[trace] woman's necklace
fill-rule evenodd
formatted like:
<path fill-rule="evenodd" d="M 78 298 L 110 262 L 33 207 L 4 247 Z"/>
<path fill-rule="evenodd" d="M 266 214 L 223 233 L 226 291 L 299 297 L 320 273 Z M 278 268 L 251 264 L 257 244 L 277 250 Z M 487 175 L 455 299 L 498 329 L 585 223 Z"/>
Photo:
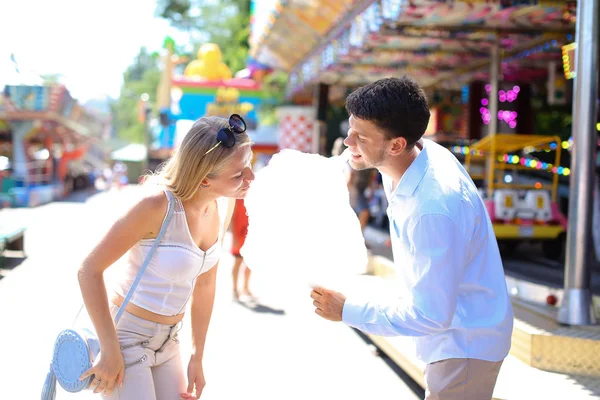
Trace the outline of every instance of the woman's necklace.
<path fill-rule="evenodd" d="M 211 216 L 214 214 L 214 210 L 211 211 L 212 205 L 216 202 L 212 201 L 209 203 L 203 211 L 201 207 L 198 207 L 192 203 L 191 203 L 187 205 L 200 213 L 202 218 L 206 218 Z"/>
<path fill-rule="evenodd" d="M 211 202 L 206 208 L 202 216 L 204 218 L 212 216 L 214 213 L 214 211 L 210 213 L 211 207 L 213 203 Z M 201 212 L 200 208 L 196 208 L 196 210 Z"/>
<path fill-rule="evenodd" d="M 213 212 L 209 212 L 210 208 L 210 205 L 205 211 L 203 215 L 204 218 L 212 216 L 215 213 Z"/>

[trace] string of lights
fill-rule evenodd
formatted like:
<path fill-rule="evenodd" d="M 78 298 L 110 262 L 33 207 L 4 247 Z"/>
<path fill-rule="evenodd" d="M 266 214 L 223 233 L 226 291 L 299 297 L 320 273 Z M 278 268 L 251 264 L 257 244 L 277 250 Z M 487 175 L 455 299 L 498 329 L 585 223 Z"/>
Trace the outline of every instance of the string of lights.
<path fill-rule="evenodd" d="M 570 176 L 570 170 L 568 167 L 558 166 L 540 160 L 532 156 L 528 157 L 511 154 L 505 154 L 498 157 L 498 161 L 514 165 L 519 164 L 522 166 L 538 170 L 542 170 L 564 176 Z M 476 150 L 472 150 L 467 146 L 452 146 L 451 151 L 456 154 L 467 155 L 470 151 L 472 156 L 484 156 L 483 152 Z M 523 152 L 527 154 L 540 151 L 549 152 L 558 148 L 556 143 L 550 143 L 550 149 L 540 150 L 531 147 L 525 148 Z M 561 142 L 561 147 L 566 150 L 570 150 L 572 147 L 572 139 Z"/>

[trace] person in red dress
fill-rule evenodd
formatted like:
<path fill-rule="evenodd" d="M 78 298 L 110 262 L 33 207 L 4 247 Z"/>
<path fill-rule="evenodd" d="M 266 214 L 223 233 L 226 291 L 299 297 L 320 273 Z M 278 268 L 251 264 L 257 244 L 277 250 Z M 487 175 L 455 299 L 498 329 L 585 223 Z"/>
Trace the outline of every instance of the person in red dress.
<path fill-rule="evenodd" d="M 249 288 L 249 282 L 251 271 L 245 263 L 241 254 L 240 255 L 240 250 L 244 243 L 248 230 L 248 218 L 243 199 L 238 199 L 236 202 L 231 224 L 232 234 L 232 245 L 231 252 L 235 259 L 232 271 L 233 283 L 233 296 L 237 301 L 240 297 L 240 293 L 238 289 L 238 279 L 242 265 L 243 263 L 244 277 L 243 288 L 241 294 L 248 297 L 252 298 L 253 296 Z"/>

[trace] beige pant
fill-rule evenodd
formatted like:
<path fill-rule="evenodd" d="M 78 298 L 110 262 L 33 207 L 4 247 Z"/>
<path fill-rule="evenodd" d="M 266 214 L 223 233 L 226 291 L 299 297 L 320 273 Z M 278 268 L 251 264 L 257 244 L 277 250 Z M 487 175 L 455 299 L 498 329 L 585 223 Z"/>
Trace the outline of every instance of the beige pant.
<path fill-rule="evenodd" d="M 115 387 L 111 395 L 102 398 L 113 400 L 180 400 L 180 393 L 185 393 L 187 388 L 186 379 L 182 366 L 177 338 L 178 325 L 172 326 L 159 324 L 139 318 L 125 311 L 116 327 L 117 335 L 120 343 L 125 365 L 125 374 L 122 388 Z M 114 318 L 118 310 L 117 306 L 111 305 L 111 314 Z"/>
<path fill-rule="evenodd" d="M 432 363 L 427 365 L 425 371 L 425 381 L 426 387 L 425 400 L 491 400 L 496 381 L 503 361 L 492 362 L 474 359 L 449 359 Z"/>

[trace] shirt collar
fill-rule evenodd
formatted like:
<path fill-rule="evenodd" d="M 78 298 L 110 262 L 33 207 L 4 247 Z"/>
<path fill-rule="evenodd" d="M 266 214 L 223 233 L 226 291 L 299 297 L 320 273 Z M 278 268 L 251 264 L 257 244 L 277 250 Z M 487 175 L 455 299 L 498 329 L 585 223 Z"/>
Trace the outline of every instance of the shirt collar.
<path fill-rule="evenodd" d="M 421 182 L 428 168 L 429 162 L 427 148 L 429 144 L 427 139 L 423 139 L 423 148 L 419 154 L 406 170 L 392 194 L 392 197 L 396 195 L 407 196 L 409 197 L 413 195 L 420 182 Z"/>

